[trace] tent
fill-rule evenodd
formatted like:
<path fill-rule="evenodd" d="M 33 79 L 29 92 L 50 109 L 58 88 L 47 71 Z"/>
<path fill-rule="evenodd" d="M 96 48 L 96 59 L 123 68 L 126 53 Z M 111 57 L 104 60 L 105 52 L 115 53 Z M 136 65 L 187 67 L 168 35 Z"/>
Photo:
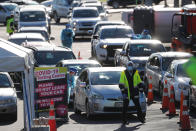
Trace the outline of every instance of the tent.
<path fill-rule="evenodd" d="M 23 47 L 12 43 L 8 41 L 4 40 L 0 38 L 0 71 L 3 72 L 22 72 L 23 88 L 24 108 L 24 127 L 26 130 L 30 130 L 33 124 L 34 112 L 34 81 L 33 74 L 34 64 L 34 60 L 33 51 L 29 49 L 27 49 Z"/>

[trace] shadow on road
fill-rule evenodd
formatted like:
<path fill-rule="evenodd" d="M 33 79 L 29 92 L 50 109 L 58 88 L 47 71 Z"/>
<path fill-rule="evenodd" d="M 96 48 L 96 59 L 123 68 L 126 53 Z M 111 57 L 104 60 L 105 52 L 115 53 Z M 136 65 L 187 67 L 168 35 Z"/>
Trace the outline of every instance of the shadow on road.
<path fill-rule="evenodd" d="M 126 127 L 126 125 L 122 125 L 117 129 L 113 131 L 131 131 L 138 130 L 139 129 L 141 125 L 144 125 L 142 124 L 138 124 L 138 125 L 131 127 Z"/>
<path fill-rule="evenodd" d="M 59 23 L 51 22 L 51 25 L 64 26 L 68 23 L 67 22 L 63 22 Z"/>
<path fill-rule="evenodd" d="M 84 113 L 80 115 L 75 114 L 71 114 L 69 117 L 76 122 L 75 124 L 79 123 L 82 124 L 115 124 L 123 122 L 121 120 L 121 114 L 111 114 L 97 115 L 92 118 L 92 120 L 88 120 L 86 117 L 86 114 Z M 131 123 L 135 123 L 139 121 L 137 117 L 134 115 L 129 114 L 128 117 L 128 121 Z"/>
<path fill-rule="evenodd" d="M 85 36 L 81 37 L 76 37 L 74 40 L 74 42 L 89 42 L 91 41 L 91 37 L 89 36 Z M 86 44 L 87 43 L 85 43 L 85 44 Z"/>
<path fill-rule="evenodd" d="M 11 115 L 3 114 L 2 114 L 0 116 L 0 126 L 3 126 L 13 124 L 15 122 L 17 121 L 13 119 L 15 118 Z"/>

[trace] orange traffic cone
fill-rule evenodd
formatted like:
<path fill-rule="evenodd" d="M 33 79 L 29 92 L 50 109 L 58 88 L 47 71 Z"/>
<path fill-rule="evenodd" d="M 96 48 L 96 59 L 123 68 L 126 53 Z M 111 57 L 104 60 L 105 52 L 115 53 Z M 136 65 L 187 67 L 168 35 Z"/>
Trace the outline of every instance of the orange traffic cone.
<path fill-rule="evenodd" d="M 180 124 L 182 121 L 182 116 L 183 108 L 183 104 L 184 98 L 183 91 L 182 89 L 181 94 L 180 107 Z"/>
<path fill-rule="evenodd" d="M 82 57 L 80 55 L 80 50 L 78 53 L 78 59 L 82 59 Z"/>
<path fill-rule="evenodd" d="M 182 117 L 181 120 L 182 118 L 181 125 L 181 129 L 184 130 L 191 130 L 192 129 L 190 124 L 189 115 L 187 101 L 187 96 L 184 96 L 183 105 Z"/>
<path fill-rule="evenodd" d="M 170 91 L 170 95 L 169 108 L 169 114 L 166 115 L 173 116 L 171 115 L 176 115 L 176 111 L 174 97 L 174 88 L 175 87 L 171 86 Z"/>
<path fill-rule="evenodd" d="M 49 116 L 49 120 L 48 124 L 50 125 L 50 131 L 56 131 L 56 122 L 55 117 L 54 104 L 53 100 L 51 100 L 50 107 Z"/>
<path fill-rule="evenodd" d="M 168 94 L 167 81 L 165 81 L 165 85 L 167 86 L 164 87 L 162 101 L 162 108 L 159 109 L 163 110 L 170 108 L 169 107 L 169 101 Z"/>
<path fill-rule="evenodd" d="M 148 98 L 147 102 L 148 104 L 153 103 L 153 95 L 152 82 L 152 77 L 150 75 L 149 79 L 149 83 L 148 87 L 149 85 L 148 93 L 148 97 L 146 98 Z"/>

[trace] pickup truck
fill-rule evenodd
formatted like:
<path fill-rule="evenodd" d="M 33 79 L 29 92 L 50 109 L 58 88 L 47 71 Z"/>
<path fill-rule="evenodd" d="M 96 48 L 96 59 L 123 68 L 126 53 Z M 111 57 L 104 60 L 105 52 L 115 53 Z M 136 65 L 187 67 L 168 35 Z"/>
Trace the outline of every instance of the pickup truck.
<path fill-rule="evenodd" d="M 115 50 L 114 61 L 115 66 L 126 66 L 126 64 L 130 61 L 132 61 L 135 65 L 136 68 L 139 72 L 142 78 L 144 77 L 145 71 L 145 66 L 148 59 L 151 54 L 157 52 L 166 52 L 166 50 L 162 43 L 158 40 L 152 40 L 149 39 L 145 40 L 131 40 L 125 44 L 124 44 L 122 49 L 117 49 Z"/>

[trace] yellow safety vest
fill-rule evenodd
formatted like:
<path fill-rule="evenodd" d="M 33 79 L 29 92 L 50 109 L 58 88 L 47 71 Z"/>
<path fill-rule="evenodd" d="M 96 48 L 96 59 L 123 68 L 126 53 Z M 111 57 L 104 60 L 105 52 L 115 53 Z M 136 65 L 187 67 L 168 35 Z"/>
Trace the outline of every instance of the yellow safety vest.
<path fill-rule="evenodd" d="M 128 91 L 128 97 L 130 101 L 130 94 L 129 85 L 128 81 L 126 77 L 125 71 L 122 71 L 120 78 L 119 84 L 123 85 Z M 138 70 L 136 70 L 133 76 L 133 85 L 134 87 L 138 86 L 138 84 L 142 82 L 142 81 L 138 72 Z"/>
<path fill-rule="evenodd" d="M 7 33 L 13 33 L 14 32 L 13 28 L 14 28 L 14 18 L 11 18 L 7 20 Z M 12 28 L 11 26 L 11 22 L 12 24 L 13 27 Z"/>

